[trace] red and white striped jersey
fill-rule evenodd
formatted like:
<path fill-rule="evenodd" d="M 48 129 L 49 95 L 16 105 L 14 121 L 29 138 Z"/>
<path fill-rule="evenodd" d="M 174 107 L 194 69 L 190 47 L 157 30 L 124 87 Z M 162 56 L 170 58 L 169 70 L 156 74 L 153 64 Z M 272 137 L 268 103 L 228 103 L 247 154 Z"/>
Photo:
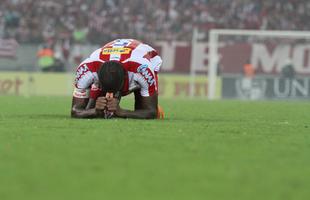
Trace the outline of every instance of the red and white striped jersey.
<path fill-rule="evenodd" d="M 80 64 L 76 71 L 74 96 L 80 98 L 95 98 L 99 97 L 98 90 L 100 91 L 97 70 L 101 67 L 104 62 L 111 61 L 117 61 L 122 64 L 127 74 L 125 77 L 125 83 L 122 92 L 122 97 L 139 88 L 142 97 L 152 96 L 158 89 L 158 83 L 157 74 L 160 69 L 162 62 L 162 60 L 155 49 L 148 45 L 133 39 L 117 39 L 105 45 L 101 48 L 96 50 L 86 59 Z"/>

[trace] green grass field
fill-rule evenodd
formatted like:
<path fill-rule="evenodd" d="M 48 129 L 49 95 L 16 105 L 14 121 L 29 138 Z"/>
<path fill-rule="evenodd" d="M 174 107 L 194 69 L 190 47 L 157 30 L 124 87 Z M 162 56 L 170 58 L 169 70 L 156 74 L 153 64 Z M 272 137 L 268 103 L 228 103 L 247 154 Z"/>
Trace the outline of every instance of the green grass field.
<path fill-rule="evenodd" d="M 310 199 L 310 102 L 249 102 L 233 101 L 173 100 L 164 99 L 160 101 L 166 113 L 166 120 L 125 120 L 121 119 L 103 120 L 79 120 L 69 118 L 71 99 L 62 97 L 53 98 L 41 97 L 6 97 L 0 96 L 0 200 L 70 200 L 83 199 L 92 200 L 101 199 L 144 200 L 167 200 L 225 199 L 246 200 L 256 200 L 276 199 L 281 200 Z M 128 100 L 122 104 L 129 108 L 132 102 Z"/>

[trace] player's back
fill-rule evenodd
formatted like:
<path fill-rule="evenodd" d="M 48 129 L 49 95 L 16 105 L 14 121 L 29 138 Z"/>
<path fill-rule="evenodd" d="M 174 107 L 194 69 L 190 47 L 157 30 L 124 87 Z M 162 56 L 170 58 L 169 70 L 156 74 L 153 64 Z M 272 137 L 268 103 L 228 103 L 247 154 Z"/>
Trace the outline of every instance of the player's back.
<path fill-rule="evenodd" d="M 157 56 L 158 56 L 158 54 L 155 49 L 152 48 L 152 47 L 137 40 L 131 39 L 117 39 L 107 44 L 102 47 L 100 57 L 101 60 L 106 61 L 118 61 L 122 63 L 125 63 L 131 61 L 131 62 L 135 62 L 141 64 L 148 64 L 149 61 L 153 66 L 151 58 L 152 59 Z M 159 70 L 154 70 L 157 71 Z"/>
<path fill-rule="evenodd" d="M 146 95 L 150 94 L 149 88 L 151 87 L 153 92 L 158 85 L 153 83 L 156 78 L 156 74 L 159 70 L 162 63 L 162 61 L 156 50 L 148 45 L 141 42 L 137 40 L 131 39 L 118 39 L 108 43 L 101 48 L 96 50 L 85 60 L 81 63 L 77 70 L 76 79 L 75 78 L 76 87 L 81 88 L 89 88 L 93 83 L 98 82 L 98 77 L 97 70 L 101 67 L 103 63 L 110 61 L 116 61 L 122 63 L 124 68 L 128 73 L 128 80 L 129 84 L 127 90 L 130 90 L 138 85 L 144 89 Z"/>

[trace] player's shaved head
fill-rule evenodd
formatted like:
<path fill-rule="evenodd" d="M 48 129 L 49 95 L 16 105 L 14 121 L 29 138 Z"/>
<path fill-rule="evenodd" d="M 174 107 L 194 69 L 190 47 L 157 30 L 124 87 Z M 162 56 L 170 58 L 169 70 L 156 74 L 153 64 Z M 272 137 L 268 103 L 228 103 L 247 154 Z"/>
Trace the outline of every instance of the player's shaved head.
<path fill-rule="evenodd" d="M 101 66 L 97 72 L 98 74 L 100 84 L 103 90 L 103 92 L 111 92 L 115 94 L 117 92 L 121 91 L 123 87 L 124 81 L 125 71 L 121 63 L 114 61 L 109 61 L 107 62 L 106 62 Z"/>

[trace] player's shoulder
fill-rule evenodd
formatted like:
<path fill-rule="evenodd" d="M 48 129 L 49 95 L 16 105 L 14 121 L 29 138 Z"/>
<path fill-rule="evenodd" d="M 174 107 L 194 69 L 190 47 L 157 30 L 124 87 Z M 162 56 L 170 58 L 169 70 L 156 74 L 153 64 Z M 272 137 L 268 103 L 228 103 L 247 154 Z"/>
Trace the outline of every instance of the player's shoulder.
<path fill-rule="evenodd" d="M 132 55 L 127 61 L 122 64 L 124 64 L 124 68 L 128 71 L 134 72 L 138 72 L 139 74 L 139 70 L 138 69 L 144 68 L 148 68 L 153 72 L 158 72 L 162 63 L 162 61 L 160 57 L 156 55 L 157 56 L 151 56 L 148 54 L 143 54 L 142 56 L 140 55 Z"/>
<path fill-rule="evenodd" d="M 136 73 L 140 73 L 140 69 L 143 68 L 148 68 L 153 71 L 152 66 L 152 65 L 149 61 L 141 59 L 140 60 L 134 59 L 136 60 L 130 60 L 126 62 L 123 63 L 123 66 L 126 71 Z"/>
<path fill-rule="evenodd" d="M 145 52 L 149 52 L 156 51 L 155 49 L 148 44 L 144 43 L 143 44 L 142 42 L 138 44 L 136 48 L 137 49 L 138 49 Z"/>
<path fill-rule="evenodd" d="M 88 70 L 92 72 L 96 72 L 98 69 L 104 62 L 105 61 L 101 60 L 100 56 L 102 49 L 103 48 L 99 48 L 92 52 L 89 57 L 82 61 L 78 67 L 77 70 L 77 71 L 81 70 L 79 69 Z"/>

